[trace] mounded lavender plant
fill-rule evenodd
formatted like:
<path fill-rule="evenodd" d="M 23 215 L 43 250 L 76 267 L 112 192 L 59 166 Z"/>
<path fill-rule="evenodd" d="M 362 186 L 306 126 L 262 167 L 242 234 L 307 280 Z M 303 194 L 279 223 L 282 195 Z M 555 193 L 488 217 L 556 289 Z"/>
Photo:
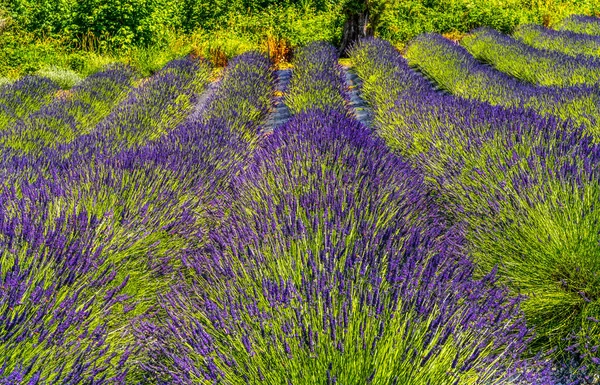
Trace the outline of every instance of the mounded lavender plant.
<path fill-rule="evenodd" d="M 292 113 L 299 113 L 306 110 L 314 109 L 335 110 L 341 112 L 345 112 L 346 91 L 342 69 L 338 62 L 339 56 L 336 48 L 327 42 L 314 42 L 300 49 L 295 53 L 293 70 L 289 88 L 285 97 L 285 102 Z"/>
<path fill-rule="evenodd" d="M 122 350 L 110 350 L 108 324 L 104 321 L 109 313 L 120 313 L 127 311 L 119 305 L 128 298 L 122 294 L 123 281 L 117 282 L 115 272 L 109 264 L 101 268 L 103 247 L 94 236 L 101 226 L 101 219 L 83 211 L 75 212 L 63 212 L 60 216 L 49 218 L 43 199 L 57 192 L 38 184 L 23 189 L 20 202 L 10 203 L 3 195 L 0 219 L 0 255 L 2 262 L 0 269 L 0 349 L 3 353 L 0 358 L 0 383 L 13 384 L 122 384 L 127 370 L 123 365 L 134 346 L 123 346 Z"/>
<path fill-rule="evenodd" d="M 443 384 L 544 383 L 543 364 L 531 360 L 528 367 L 519 357 L 526 349 L 530 336 L 518 309 L 518 300 L 507 300 L 504 291 L 495 287 L 493 273 L 479 281 L 471 280 L 472 265 L 460 253 L 460 232 L 446 231 L 419 175 L 393 154 L 361 124 L 335 111 L 310 111 L 300 114 L 269 136 L 257 151 L 247 172 L 239 178 L 239 198 L 235 200 L 230 219 L 210 236 L 212 240 L 205 251 L 188 257 L 195 272 L 165 298 L 164 308 L 169 317 L 167 325 L 146 324 L 143 331 L 154 338 L 155 357 L 146 368 L 167 383 L 182 384 L 202 383 L 331 384 Z"/>

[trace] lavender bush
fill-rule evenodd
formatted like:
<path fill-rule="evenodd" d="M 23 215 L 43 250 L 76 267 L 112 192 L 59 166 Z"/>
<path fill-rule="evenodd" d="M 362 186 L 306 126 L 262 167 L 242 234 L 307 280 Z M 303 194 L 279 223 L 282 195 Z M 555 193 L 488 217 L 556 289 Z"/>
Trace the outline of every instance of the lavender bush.
<path fill-rule="evenodd" d="M 124 147 L 131 148 L 143 146 L 149 141 L 156 140 L 183 121 L 191 109 L 193 102 L 197 96 L 206 86 L 210 78 L 211 68 L 207 63 L 187 58 L 171 61 L 155 75 L 137 87 L 99 123 L 88 133 L 79 137 L 72 143 L 57 147 L 59 152 L 75 157 L 81 157 L 108 156 Z"/>
<path fill-rule="evenodd" d="M 212 234 L 205 251 L 189 257 L 195 274 L 165 297 L 165 310 L 170 318 L 167 326 L 146 325 L 147 333 L 157 337 L 155 359 L 149 362 L 148 370 L 158 374 L 166 383 L 187 384 L 202 382 L 245 383 L 391 384 L 456 383 L 522 383 L 545 379 L 544 364 L 520 361 L 530 337 L 518 310 L 518 301 L 507 300 L 503 291 L 494 287 L 493 273 L 480 281 L 470 280 L 472 267 L 460 252 L 460 233 L 448 232 L 426 191 L 420 176 L 405 163 L 393 155 L 359 123 L 335 111 L 308 111 L 293 118 L 286 126 L 270 135 L 257 151 L 247 172 L 239 178 L 239 198 L 235 200 L 231 218 Z"/>
<path fill-rule="evenodd" d="M 285 101 L 291 112 L 296 113 L 315 108 L 333 110 L 344 112 L 345 108 L 346 93 L 343 73 L 338 63 L 339 56 L 336 48 L 326 42 L 315 42 L 304 47 L 295 54 L 293 71 L 289 89 L 286 95 Z"/>

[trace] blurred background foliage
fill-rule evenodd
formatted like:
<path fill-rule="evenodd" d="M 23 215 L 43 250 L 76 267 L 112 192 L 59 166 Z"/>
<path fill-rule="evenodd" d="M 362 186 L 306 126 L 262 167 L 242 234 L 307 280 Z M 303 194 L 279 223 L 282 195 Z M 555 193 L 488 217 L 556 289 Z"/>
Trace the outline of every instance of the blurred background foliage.
<path fill-rule="evenodd" d="M 108 62 L 121 61 L 135 66 L 144 74 L 150 74 L 172 58 L 190 53 L 207 58 L 221 65 L 230 57 L 250 49 L 268 50 L 272 41 L 289 49 L 320 39 L 339 45 L 347 12 L 368 2 L 367 0 L 71 0 L 0 0 L 0 77 L 11 78 L 41 71 L 72 71 L 85 76 L 96 71 Z M 523 23 L 536 23 L 550 26 L 572 14 L 600 15 L 600 3 L 596 0 L 383 0 L 386 5 L 377 17 L 378 23 L 374 28 L 376 35 L 400 45 L 422 32 L 459 34 L 480 26 L 486 25 L 506 33 Z"/>

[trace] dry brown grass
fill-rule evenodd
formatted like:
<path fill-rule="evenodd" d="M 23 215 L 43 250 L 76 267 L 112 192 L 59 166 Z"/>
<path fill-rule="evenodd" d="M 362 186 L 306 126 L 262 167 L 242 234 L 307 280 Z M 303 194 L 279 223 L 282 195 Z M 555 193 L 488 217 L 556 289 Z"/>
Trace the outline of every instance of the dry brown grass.
<path fill-rule="evenodd" d="M 461 40 L 466 34 L 466 33 L 461 32 L 457 31 L 453 31 L 451 32 L 443 33 L 442 35 L 446 38 L 455 42 L 457 42 Z"/>
<path fill-rule="evenodd" d="M 72 90 L 58 90 L 55 95 L 57 99 L 63 100 L 67 100 L 72 98 L 73 93 Z"/>
<path fill-rule="evenodd" d="M 223 67 L 227 66 L 228 62 L 228 57 L 224 49 L 220 47 L 211 47 L 208 51 L 209 55 L 208 59 L 212 62 L 215 67 Z"/>
<path fill-rule="evenodd" d="M 290 63 L 293 55 L 293 50 L 288 40 L 278 37 L 272 35 L 268 35 L 265 43 L 266 47 L 266 51 L 268 56 L 275 66 L 284 66 L 289 63 Z"/>

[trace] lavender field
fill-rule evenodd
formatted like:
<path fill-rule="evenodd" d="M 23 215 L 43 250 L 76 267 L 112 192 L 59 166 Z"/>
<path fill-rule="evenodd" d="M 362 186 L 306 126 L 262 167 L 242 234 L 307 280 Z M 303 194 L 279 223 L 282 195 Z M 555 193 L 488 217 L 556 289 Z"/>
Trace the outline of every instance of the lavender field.
<path fill-rule="evenodd" d="M 248 52 L 236 57 L 220 73 L 207 61 L 190 57 L 173 60 L 147 79 L 125 65 L 110 65 L 66 91 L 44 77 L 27 76 L 0 87 L 0 385 L 222 384 L 319 385 L 600 385 L 600 19 L 575 15 L 553 30 L 526 24 L 507 36 L 487 27 L 474 30 L 457 43 L 437 34 L 421 34 L 400 51 L 384 39 L 362 39 L 349 50 L 350 65 L 341 65 L 336 47 L 317 41 L 296 50 L 291 70 L 279 70 L 260 52 Z"/>

